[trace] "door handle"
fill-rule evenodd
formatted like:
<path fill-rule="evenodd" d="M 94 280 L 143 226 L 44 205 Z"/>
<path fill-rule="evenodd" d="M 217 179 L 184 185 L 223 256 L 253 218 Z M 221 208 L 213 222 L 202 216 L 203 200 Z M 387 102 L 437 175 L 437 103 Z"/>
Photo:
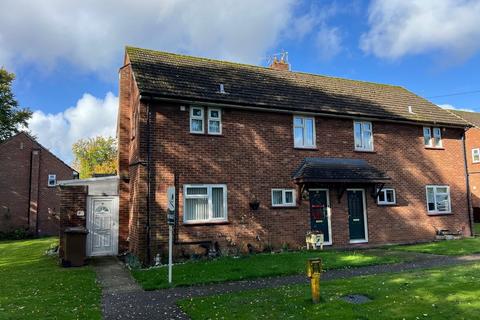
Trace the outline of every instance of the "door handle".
<path fill-rule="evenodd" d="M 357 222 L 361 220 L 358 218 L 353 219 L 354 222 Z"/>

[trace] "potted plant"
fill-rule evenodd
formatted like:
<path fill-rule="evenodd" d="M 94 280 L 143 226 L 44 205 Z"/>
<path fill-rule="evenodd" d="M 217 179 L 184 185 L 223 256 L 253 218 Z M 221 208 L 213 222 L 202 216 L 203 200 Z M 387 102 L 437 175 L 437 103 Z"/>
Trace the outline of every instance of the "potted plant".
<path fill-rule="evenodd" d="M 258 210 L 258 209 L 260 205 L 260 201 L 255 197 L 250 201 L 249 205 L 251 210 Z"/>

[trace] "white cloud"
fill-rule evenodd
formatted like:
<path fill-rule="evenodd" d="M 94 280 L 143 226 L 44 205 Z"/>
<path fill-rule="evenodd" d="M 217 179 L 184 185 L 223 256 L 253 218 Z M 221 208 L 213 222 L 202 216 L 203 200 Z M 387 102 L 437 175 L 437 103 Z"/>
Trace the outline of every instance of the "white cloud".
<path fill-rule="evenodd" d="M 342 48 L 342 38 L 339 29 L 335 27 L 329 27 L 324 24 L 319 28 L 316 38 L 316 44 L 318 48 L 320 56 L 323 60 L 328 60 L 332 58 L 341 52 Z"/>
<path fill-rule="evenodd" d="M 472 112 L 476 112 L 473 109 L 463 108 L 451 105 L 452 104 L 438 104 L 438 106 L 444 109 L 453 110 L 467 111 Z"/>
<path fill-rule="evenodd" d="M 371 3 L 369 10 L 369 20 L 370 30 L 361 37 L 360 46 L 364 52 L 373 54 L 381 58 L 396 59 L 412 54 L 419 54 L 437 51 L 444 53 L 451 59 L 458 61 L 466 59 L 480 49 L 480 29 L 478 19 L 480 15 L 480 1 L 458 0 L 415 0 L 411 1 L 399 0 L 392 0 L 386 1 L 376 0 Z"/>
<path fill-rule="evenodd" d="M 118 104 L 118 99 L 113 93 L 108 92 L 103 100 L 86 93 L 77 101 L 76 105 L 67 109 L 63 112 L 55 114 L 50 113 L 46 114 L 41 111 L 35 111 L 29 121 L 28 126 L 31 133 L 37 138 L 40 143 L 69 164 L 73 161 L 71 149 L 73 143 L 82 138 L 86 138 L 98 136 L 115 136 Z"/>
<path fill-rule="evenodd" d="M 219 0 L 201 1 L 179 0 L 141 0 L 137 1 L 123 0 L 78 0 L 74 1 L 54 0 L 37 1 L 23 0 L 3 0 L 0 12 L 0 64 L 15 66 L 22 63 L 32 63 L 41 67 L 54 67 L 59 61 L 66 61 L 86 71 L 111 72 L 112 68 L 120 66 L 124 47 L 127 44 L 162 50 L 187 53 L 246 62 L 258 63 L 265 53 L 275 45 L 280 35 L 291 21 L 293 8 L 297 0 L 258 1 L 254 0 Z"/>

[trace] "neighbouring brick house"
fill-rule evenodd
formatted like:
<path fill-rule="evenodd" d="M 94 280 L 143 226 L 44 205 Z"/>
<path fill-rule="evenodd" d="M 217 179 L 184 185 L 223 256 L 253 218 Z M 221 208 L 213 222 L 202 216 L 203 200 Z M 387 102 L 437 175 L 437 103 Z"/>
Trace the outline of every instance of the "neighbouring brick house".
<path fill-rule="evenodd" d="M 175 240 L 177 253 L 194 251 L 199 244 L 212 243 L 223 252 L 248 251 L 287 245 L 292 248 L 304 247 L 306 232 L 323 231 L 327 243 L 335 247 L 366 246 L 394 243 L 407 243 L 432 240 L 439 228 L 471 234 L 462 138 L 468 123 L 401 87 L 289 71 L 289 67 L 284 61 L 276 61 L 267 68 L 127 47 L 124 64 L 120 71 L 120 101 L 118 119 L 119 159 L 119 247 L 130 251 L 147 263 L 159 252 L 165 252 L 168 237 L 166 213 L 168 187 L 175 185 L 177 214 Z"/>
<path fill-rule="evenodd" d="M 62 179 L 72 179 L 77 172 L 67 165 L 25 132 L 21 132 L 0 144 L 0 232 L 10 232 L 20 229 L 24 230 L 35 235 L 59 235 L 58 218 L 54 216 L 58 212 L 60 201 L 56 191 L 56 181 Z"/>
<path fill-rule="evenodd" d="M 473 126 L 466 131 L 465 142 L 465 154 L 467 162 L 470 185 L 469 185 L 471 200 L 475 222 L 480 222 L 480 113 L 455 110 L 450 110 L 451 112 L 465 120 Z"/>

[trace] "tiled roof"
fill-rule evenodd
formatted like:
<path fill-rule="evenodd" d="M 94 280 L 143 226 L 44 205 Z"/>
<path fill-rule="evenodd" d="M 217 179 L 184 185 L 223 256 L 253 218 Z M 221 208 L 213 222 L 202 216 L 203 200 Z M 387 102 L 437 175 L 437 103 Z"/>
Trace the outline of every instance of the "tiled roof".
<path fill-rule="evenodd" d="M 472 112 L 456 110 L 448 110 L 451 112 L 460 117 L 472 125 L 480 128 L 480 113 L 476 112 Z"/>
<path fill-rule="evenodd" d="M 198 101 L 276 109 L 312 112 L 353 117 L 358 116 L 385 119 L 432 123 L 457 126 L 466 126 L 464 121 L 430 102 L 401 87 L 317 75 L 299 72 L 274 70 L 269 68 L 175 54 L 131 47 L 127 47 L 126 50 L 141 94 Z M 224 85 L 225 93 L 219 93 L 220 84 Z M 413 114 L 409 112 L 408 106 L 412 107 Z"/>
<path fill-rule="evenodd" d="M 351 183 L 382 183 L 391 179 L 384 173 L 369 164 L 365 160 L 337 158 L 305 158 L 304 160 L 297 170 L 293 175 L 293 180 L 297 183 Z"/>

